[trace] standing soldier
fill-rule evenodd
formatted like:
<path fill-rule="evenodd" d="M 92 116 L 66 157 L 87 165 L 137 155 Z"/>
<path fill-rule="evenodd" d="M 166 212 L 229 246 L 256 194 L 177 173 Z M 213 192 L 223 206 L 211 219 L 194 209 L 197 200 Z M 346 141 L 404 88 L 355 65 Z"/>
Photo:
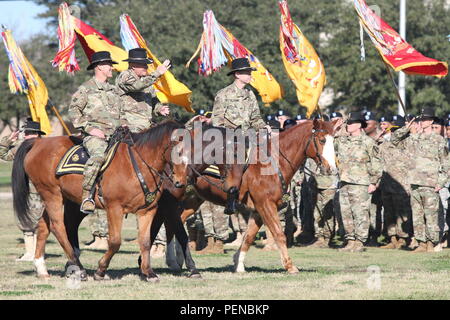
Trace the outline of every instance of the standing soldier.
<path fill-rule="evenodd" d="M 251 67 L 247 58 L 239 58 L 232 61 L 231 70 L 228 75 L 234 75 L 234 83 L 221 90 L 216 95 L 213 108 L 212 121 L 213 126 L 229 128 L 234 130 L 239 128 L 245 133 L 248 129 L 253 128 L 257 130 L 265 128 L 271 133 L 271 128 L 263 120 L 261 116 L 257 100 L 254 94 L 251 90 L 244 88 L 252 81 L 251 72 L 257 70 Z M 228 186 L 228 194 L 227 205 L 225 211 L 226 214 L 233 214 L 236 210 L 236 202 L 239 195 L 240 182 L 236 186 Z"/>
<path fill-rule="evenodd" d="M 82 188 L 83 187 L 81 210 L 84 213 L 89 214 L 94 212 L 95 206 L 92 189 L 95 182 L 96 178 L 105 159 L 105 152 L 108 146 L 109 139 L 115 130 L 120 124 L 120 102 L 115 90 L 114 86 L 109 84 L 107 80 L 112 77 L 113 64 L 118 64 L 111 59 L 110 53 L 106 51 L 93 53 L 91 63 L 86 70 L 94 70 L 94 77 L 82 84 L 73 96 L 69 108 L 69 116 L 75 128 L 80 129 L 84 135 L 83 144 L 90 156 L 85 166 Z"/>
<path fill-rule="evenodd" d="M 382 193 L 382 200 L 384 208 L 384 222 L 387 235 L 390 241 L 387 245 L 380 247 L 384 249 L 399 249 L 406 245 L 408 238 L 412 237 L 412 228 L 410 198 L 410 187 L 407 180 L 408 176 L 408 165 L 405 159 L 403 142 L 396 146 L 391 141 L 387 141 L 380 145 L 380 157 L 382 160 L 384 170 L 380 186 Z M 392 133 L 406 125 L 403 116 L 398 115 L 393 117 L 393 125 L 390 130 Z"/>
<path fill-rule="evenodd" d="M 435 118 L 434 109 L 428 108 L 422 110 L 419 126 L 419 133 L 406 139 L 410 131 L 410 125 L 396 131 L 392 137 L 392 142 L 397 146 L 402 140 L 406 145 L 406 152 L 409 153 L 409 183 L 411 186 L 411 205 L 412 209 L 414 234 L 419 246 L 412 252 L 434 252 L 434 246 L 438 244 L 440 240 L 440 230 L 438 222 L 439 208 L 440 201 L 439 192 L 445 185 L 448 181 L 448 176 L 449 168 L 447 143 L 443 137 L 433 132 L 432 123 Z"/>
<path fill-rule="evenodd" d="M 30 197 L 29 195 L 30 209 L 30 219 L 32 222 L 32 228 L 24 227 L 16 216 L 16 222 L 20 230 L 23 232 L 25 248 L 25 254 L 15 261 L 34 261 L 36 242 L 36 230 L 38 223 L 42 216 L 45 209 L 44 205 L 39 194 L 31 181 L 29 181 Z M 38 138 L 45 133 L 40 130 L 40 123 L 32 121 L 30 117 L 27 121 L 24 127 L 24 137 L 19 139 L 19 131 L 15 131 L 8 137 L 3 137 L 0 142 L 0 159 L 7 161 L 11 161 L 13 160 L 18 149 L 24 140 Z"/>
<path fill-rule="evenodd" d="M 346 130 L 349 135 L 345 136 L 336 137 L 335 142 L 335 149 L 337 157 L 340 182 L 339 199 L 341 212 L 347 244 L 341 251 L 360 252 L 364 250 L 364 244 L 368 237 L 370 221 L 369 215 L 371 195 L 377 188 L 382 173 L 380 161 L 378 157 L 378 148 L 373 140 L 367 136 L 363 130 L 367 125 L 363 116 L 359 113 L 350 113 L 347 121 Z"/>
<path fill-rule="evenodd" d="M 170 67 L 170 61 L 166 60 L 153 72 L 148 75 L 148 64 L 152 64 L 153 60 L 147 58 L 147 53 L 145 49 L 141 48 L 137 48 L 129 50 L 129 56 L 126 60 L 129 64 L 129 69 L 120 73 L 116 79 L 116 84 L 121 100 L 121 124 L 126 126 L 134 133 L 149 129 L 152 123 L 152 115 L 159 115 L 167 116 L 170 111 L 168 106 L 161 104 L 156 96 L 156 92 L 153 85 Z"/>
<path fill-rule="evenodd" d="M 320 172 L 320 167 L 318 167 L 314 161 L 307 161 L 308 169 L 312 172 L 311 183 L 312 198 L 314 206 L 314 231 L 315 241 L 311 246 L 319 248 L 328 248 L 335 233 L 334 197 L 335 197 L 337 187 L 339 178 L 336 173 L 327 174 Z"/>

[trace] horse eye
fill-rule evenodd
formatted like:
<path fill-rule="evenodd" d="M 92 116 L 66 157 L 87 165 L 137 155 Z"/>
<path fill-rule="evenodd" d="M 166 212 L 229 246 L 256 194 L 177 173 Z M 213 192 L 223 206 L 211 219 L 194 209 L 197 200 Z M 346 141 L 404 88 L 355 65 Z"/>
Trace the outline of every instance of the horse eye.
<path fill-rule="evenodd" d="M 326 143 L 326 139 L 323 138 L 319 140 L 321 144 L 325 144 Z"/>

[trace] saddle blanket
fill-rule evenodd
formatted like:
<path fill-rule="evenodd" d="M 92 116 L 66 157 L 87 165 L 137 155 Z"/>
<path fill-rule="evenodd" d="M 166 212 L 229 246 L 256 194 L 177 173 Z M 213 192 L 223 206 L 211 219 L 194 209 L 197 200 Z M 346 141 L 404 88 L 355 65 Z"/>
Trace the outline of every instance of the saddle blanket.
<path fill-rule="evenodd" d="M 85 165 L 89 157 L 87 152 L 83 145 L 73 145 L 65 154 L 60 161 L 56 169 L 56 175 L 60 176 L 68 174 L 83 174 Z M 107 168 L 113 159 L 118 146 L 120 142 L 116 142 L 113 146 L 107 153 L 105 162 L 101 168 L 100 172 L 104 172 Z"/>

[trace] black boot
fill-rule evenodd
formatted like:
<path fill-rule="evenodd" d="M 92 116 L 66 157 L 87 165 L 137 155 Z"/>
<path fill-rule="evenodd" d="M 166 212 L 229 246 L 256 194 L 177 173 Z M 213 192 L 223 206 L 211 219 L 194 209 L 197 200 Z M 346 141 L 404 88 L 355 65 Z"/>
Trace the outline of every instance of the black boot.
<path fill-rule="evenodd" d="M 231 187 L 228 192 L 227 197 L 227 204 L 224 211 L 225 214 L 230 215 L 234 214 L 237 210 L 236 205 L 238 198 L 239 194 L 239 190 L 235 187 Z"/>

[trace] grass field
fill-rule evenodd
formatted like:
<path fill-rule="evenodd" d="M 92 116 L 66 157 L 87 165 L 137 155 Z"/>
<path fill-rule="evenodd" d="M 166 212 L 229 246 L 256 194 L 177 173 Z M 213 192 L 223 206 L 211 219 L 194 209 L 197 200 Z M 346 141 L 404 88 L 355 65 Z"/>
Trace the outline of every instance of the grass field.
<path fill-rule="evenodd" d="M 288 251 L 301 272 L 296 275 L 287 275 L 281 267 L 278 252 L 265 252 L 254 246 L 248 254 L 246 263 L 248 274 L 232 274 L 232 256 L 235 250 L 227 250 L 226 255 L 193 256 L 204 279 L 198 280 L 186 279 L 186 272 L 176 275 L 166 267 L 162 259 L 153 259 L 153 265 L 161 280 L 157 285 L 139 281 L 137 262 L 138 252 L 136 244 L 126 241 L 112 261 L 109 271 L 112 281 L 96 282 L 91 278 L 101 255 L 100 251 L 82 250 L 81 259 L 90 276 L 89 281 L 81 283 L 81 289 L 69 289 L 63 276 L 63 269 L 66 261 L 60 247 L 53 236 L 50 237 L 47 249 L 47 264 L 52 278 L 45 280 L 36 279 L 31 262 L 15 262 L 15 258 L 23 252 L 21 234 L 15 225 L 10 200 L 0 202 L 2 221 L 0 229 L 0 299 L 161 299 L 360 299 L 450 299 L 450 250 L 446 249 L 440 253 L 424 254 L 414 254 L 404 251 L 391 251 L 373 248 L 362 254 L 348 253 L 340 253 L 331 249 L 292 248 Z M 380 290 L 368 289 L 367 280 L 373 279 L 368 271 L 369 265 L 380 269 Z M 124 222 L 123 239 L 129 239 L 135 237 L 135 219 L 131 216 Z M 90 234 L 85 220 L 80 229 L 81 241 L 90 241 Z"/>
<path fill-rule="evenodd" d="M 46 260 L 51 278 L 47 280 L 36 279 L 32 262 L 14 262 L 23 251 L 21 232 L 16 227 L 13 215 L 11 199 L 3 197 L 0 206 L 1 221 L 0 228 L 0 299 L 145 299 L 149 300 L 164 299 L 336 299 L 450 299 L 450 248 L 439 253 L 415 254 L 405 251 L 395 251 L 372 248 L 361 254 L 351 253 L 340 253 L 332 249 L 316 249 L 300 247 L 290 248 L 289 252 L 294 262 L 302 271 L 296 275 L 289 275 L 282 269 L 278 252 L 266 252 L 256 247 L 252 247 L 246 259 L 247 274 L 236 274 L 232 272 L 232 256 L 236 250 L 228 249 L 225 255 L 192 255 L 204 279 L 198 280 L 186 279 L 187 272 L 178 274 L 171 272 L 162 259 L 153 259 L 153 266 L 161 281 L 157 284 L 145 283 L 139 280 L 139 270 L 137 266 L 138 249 L 136 244 L 125 241 L 120 251 L 112 260 L 109 271 L 112 281 L 96 282 L 92 278 L 102 251 L 82 250 L 81 260 L 89 274 L 89 281 L 81 283 L 81 289 L 69 289 L 63 276 L 64 267 L 66 260 L 60 247 L 55 238 L 51 235 L 48 242 Z M 9 192 L 11 163 L 0 163 L 0 192 L 4 193 Z M 123 235 L 124 240 L 135 238 L 136 233 L 135 220 L 132 215 L 124 222 Z M 85 220 L 80 227 L 80 241 L 85 242 L 91 240 L 88 224 Z M 374 269 L 380 271 L 379 276 L 369 271 Z"/>

